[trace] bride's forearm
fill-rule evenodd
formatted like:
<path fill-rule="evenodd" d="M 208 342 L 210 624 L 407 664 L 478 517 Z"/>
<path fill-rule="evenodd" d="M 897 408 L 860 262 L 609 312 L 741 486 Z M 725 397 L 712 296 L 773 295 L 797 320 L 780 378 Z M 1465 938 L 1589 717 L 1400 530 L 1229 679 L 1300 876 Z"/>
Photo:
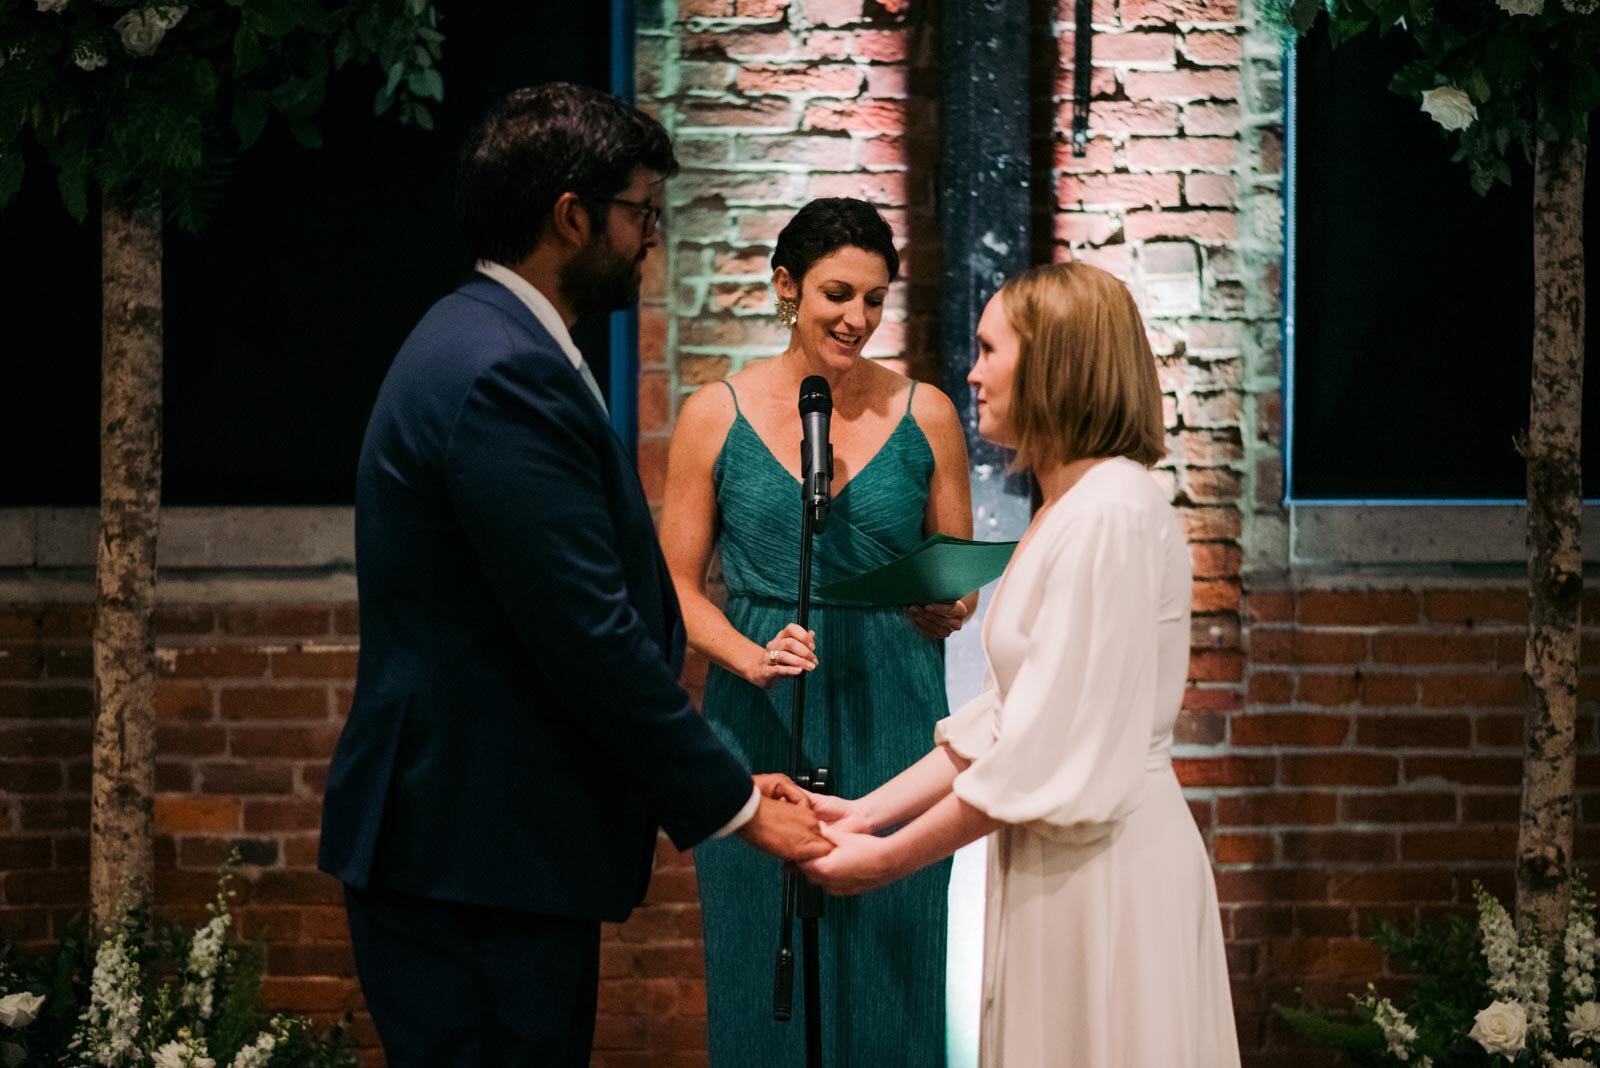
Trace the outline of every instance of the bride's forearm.
<path fill-rule="evenodd" d="M 896 878 L 909 874 L 949 856 L 962 847 L 989 834 L 1004 825 L 951 793 L 947 794 L 906 826 L 886 839 L 890 860 Z"/>
<path fill-rule="evenodd" d="M 858 800 L 863 820 L 870 830 L 879 831 L 916 818 L 949 794 L 954 779 L 969 764 L 946 745 L 940 745 L 892 779 Z"/>

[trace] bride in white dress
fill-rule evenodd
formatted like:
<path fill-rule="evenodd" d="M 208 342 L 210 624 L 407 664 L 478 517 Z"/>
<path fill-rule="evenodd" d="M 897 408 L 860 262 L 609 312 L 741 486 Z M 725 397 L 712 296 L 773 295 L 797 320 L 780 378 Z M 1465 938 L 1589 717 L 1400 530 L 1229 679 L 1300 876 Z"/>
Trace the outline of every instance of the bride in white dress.
<path fill-rule="evenodd" d="M 1080 263 L 1038 267 L 1008 282 L 989 303 L 978 326 L 979 357 L 968 379 L 978 395 L 980 434 L 1018 452 L 1017 465 L 1032 470 L 1045 498 L 998 586 L 983 632 L 990 676 L 984 693 L 936 725 L 934 751 L 885 785 L 856 801 L 812 796 L 836 850 L 802 866 L 808 877 L 836 895 L 868 892 L 990 834 L 980 1065 L 992 1068 L 1237 1068 L 1239 1059 L 1216 892 L 1205 848 L 1171 767 L 1170 747 L 1187 675 L 1191 574 L 1188 546 L 1175 512 L 1146 470 L 1164 454 L 1160 391 L 1142 321 L 1128 289 L 1106 272 Z"/>

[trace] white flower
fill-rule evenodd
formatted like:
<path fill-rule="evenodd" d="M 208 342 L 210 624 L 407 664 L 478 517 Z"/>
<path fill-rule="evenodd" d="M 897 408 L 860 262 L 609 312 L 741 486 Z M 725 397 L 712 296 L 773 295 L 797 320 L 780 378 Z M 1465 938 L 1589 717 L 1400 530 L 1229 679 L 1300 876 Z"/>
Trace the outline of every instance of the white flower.
<path fill-rule="evenodd" d="M 1566 1011 L 1566 1024 L 1568 1033 L 1574 1042 L 1591 1041 L 1600 1040 L 1600 1003 L 1590 999 Z"/>
<path fill-rule="evenodd" d="M 36 0 L 37 6 L 37 11 L 41 13 L 62 11 L 67 7 L 70 0 Z"/>
<path fill-rule="evenodd" d="M 1544 6 L 1544 0 L 1496 0 L 1499 7 L 1507 13 L 1514 16 L 1521 15 L 1531 15 L 1535 16 L 1541 14 Z"/>
<path fill-rule="evenodd" d="M 142 1063 L 143 1058 L 137 1044 L 142 1005 L 139 964 L 128 954 L 126 933 L 119 933 L 116 937 L 102 942 L 98 949 L 91 984 L 91 1001 L 80 1017 L 78 1030 L 68 1047 L 95 1065 L 114 1068 Z"/>
<path fill-rule="evenodd" d="M 180 1030 L 180 1040 L 168 1041 L 152 1053 L 152 1068 L 216 1068 L 216 1062 L 206 1054 L 204 1041 L 192 1038 L 186 1030 Z"/>
<path fill-rule="evenodd" d="M 1590 1062 L 1581 1058 L 1564 1058 L 1557 1060 L 1552 1057 L 1546 1062 L 1550 1068 L 1595 1068 Z"/>
<path fill-rule="evenodd" d="M 109 61 L 105 54 L 93 46 L 89 45 L 80 45 L 74 52 L 73 61 L 76 66 L 85 71 L 93 71 L 105 67 Z"/>
<path fill-rule="evenodd" d="M 1571 13 L 1585 15 L 1594 13 L 1600 9 L 1600 0 L 1563 0 L 1563 6 Z"/>
<path fill-rule="evenodd" d="M 1569 920 L 1563 942 L 1563 981 L 1569 995 L 1575 998 L 1592 998 L 1596 992 L 1594 973 L 1596 962 L 1597 938 L 1593 918 L 1574 894 L 1574 905 L 1569 911 Z"/>
<path fill-rule="evenodd" d="M 1417 1037 L 1416 1028 L 1406 1022 L 1406 1014 L 1396 1009 L 1388 997 L 1375 1003 L 1373 1018 L 1383 1032 L 1389 1053 L 1401 1062 L 1409 1060 L 1412 1045 Z"/>
<path fill-rule="evenodd" d="M 169 30 L 176 26 L 186 12 L 186 7 L 179 6 L 131 10 L 117 20 L 113 27 L 119 34 L 124 47 L 134 55 L 143 57 L 151 55 Z"/>
<path fill-rule="evenodd" d="M 231 1063 L 230 1068 L 267 1068 L 278 1039 L 270 1032 L 262 1032 L 252 1043 L 240 1049 Z"/>
<path fill-rule="evenodd" d="M 223 953 L 227 931 L 231 922 L 230 915 L 219 907 L 210 921 L 196 932 L 186 966 L 181 1001 L 184 1006 L 196 1008 L 201 1019 L 208 1020 L 212 1016 L 214 1005 L 215 978 Z"/>
<path fill-rule="evenodd" d="M 1515 928 L 1509 915 L 1497 899 L 1477 886 L 1476 893 L 1479 915 L 1479 933 L 1483 952 L 1490 974 L 1490 988 L 1497 996 L 1514 998 L 1517 992 L 1516 959 L 1519 947 Z"/>
<path fill-rule="evenodd" d="M 26 992 L 19 992 L 0 998 L 0 1025 L 14 1029 L 24 1028 L 36 1018 L 39 1009 L 45 1001 L 45 995 L 36 995 Z"/>
<path fill-rule="evenodd" d="M 1422 110 L 1447 131 L 1465 130 L 1477 120 L 1477 112 L 1467 93 L 1454 87 L 1447 86 L 1422 92 Z"/>
<path fill-rule="evenodd" d="M 1527 1031 L 1527 1014 L 1521 1005 L 1514 1002 L 1496 1001 L 1476 1014 L 1475 1023 L 1468 1036 L 1478 1042 L 1481 1047 L 1491 1054 L 1515 1055 L 1524 1049 Z"/>

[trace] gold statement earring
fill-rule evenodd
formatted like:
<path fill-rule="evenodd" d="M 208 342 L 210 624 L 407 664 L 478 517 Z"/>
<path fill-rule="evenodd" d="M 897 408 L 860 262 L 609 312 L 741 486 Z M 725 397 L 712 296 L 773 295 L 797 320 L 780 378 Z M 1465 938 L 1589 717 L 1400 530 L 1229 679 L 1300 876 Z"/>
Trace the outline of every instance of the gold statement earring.
<path fill-rule="evenodd" d="M 791 329 L 796 325 L 798 318 L 798 304 L 794 299 L 779 296 L 776 300 L 776 318 L 783 327 Z"/>

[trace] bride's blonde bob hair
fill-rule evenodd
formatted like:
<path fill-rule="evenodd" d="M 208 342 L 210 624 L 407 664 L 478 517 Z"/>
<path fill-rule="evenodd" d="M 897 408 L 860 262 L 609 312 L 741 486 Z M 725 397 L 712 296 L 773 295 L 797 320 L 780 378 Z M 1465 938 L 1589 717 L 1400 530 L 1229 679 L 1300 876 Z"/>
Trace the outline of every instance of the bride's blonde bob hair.
<path fill-rule="evenodd" d="M 1139 311 L 1128 288 L 1104 270 L 1080 262 L 1037 266 L 1006 281 L 999 292 L 1007 318 L 1021 342 L 1010 398 L 1010 422 L 1017 449 L 1016 467 L 1034 470 L 1081 459 L 1124 456 L 1149 467 L 1165 455 L 1162 402 L 1154 358 Z"/>

